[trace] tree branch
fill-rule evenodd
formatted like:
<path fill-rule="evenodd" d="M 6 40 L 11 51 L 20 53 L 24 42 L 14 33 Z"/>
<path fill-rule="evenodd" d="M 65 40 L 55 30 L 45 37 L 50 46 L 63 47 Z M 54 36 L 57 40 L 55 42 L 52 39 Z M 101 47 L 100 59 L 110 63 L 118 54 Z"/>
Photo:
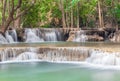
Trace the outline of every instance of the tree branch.
<path fill-rule="evenodd" d="M 14 18 L 12 19 L 14 20 L 18 19 L 20 16 L 25 15 L 25 13 L 31 9 L 34 5 L 33 3 L 32 5 L 24 10 L 20 13 Z"/>
<path fill-rule="evenodd" d="M 16 10 L 21 7 L 22 1 L 23 0 L 19 0 L 18 3 L 18 4 L 14 9 L 14 11 L 18 11 Z"/>
<path fill-rule="evenodd" d="M 9 15 L 6 21 L 5 25 L 3 25 L 3 29 L 4 28 L 2 32 L 5 33 L 7 29 L 8 29 L 11 22 L 17 19 L 21 16 L 25 14 L 25 13 L 31 9 L 31 7 L 35 6 L 34 5 L 35 0 L 34 2 L 34 0 L 33 1 L 30 7 L 28 7 L 25 9 L 14 18 L 14 15 L 17 10 L 21 7 L 22 1 L 23 0 L 19 0 L 18 3 L 18 4 L 14 9 L 14 0 L 11 0 L 11 9 L 9 13 Z M 8 0 L 6 0 L 6 1 L 7 1 Z"/>
<path fill-rule="evenodd" d="M 5 18 L 6 6 L 7 0 L 4 0 L 3 2 L 3 6 L 2 9 L 3 7 L 2 16 L 2 25 L 6 24 L 5 23 Z"/>

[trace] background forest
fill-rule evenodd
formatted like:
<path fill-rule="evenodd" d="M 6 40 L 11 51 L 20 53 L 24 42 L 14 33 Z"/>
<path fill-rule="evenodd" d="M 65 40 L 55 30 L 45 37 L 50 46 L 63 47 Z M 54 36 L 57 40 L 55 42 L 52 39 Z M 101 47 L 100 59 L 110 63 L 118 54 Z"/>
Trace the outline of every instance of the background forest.
<path fill-rule="evenodd" d="M 112 27 L 116 27 L 118 30 L 118 28 L 120 24 L 120 0 L 0 0 L 0 21 L 1 31 L 4 32 L 10 27 L 18 28 L 27 27 L 54 27 L 73 28 L 83 28 L 81 27 L 88 28 L 93 28 Z"/>

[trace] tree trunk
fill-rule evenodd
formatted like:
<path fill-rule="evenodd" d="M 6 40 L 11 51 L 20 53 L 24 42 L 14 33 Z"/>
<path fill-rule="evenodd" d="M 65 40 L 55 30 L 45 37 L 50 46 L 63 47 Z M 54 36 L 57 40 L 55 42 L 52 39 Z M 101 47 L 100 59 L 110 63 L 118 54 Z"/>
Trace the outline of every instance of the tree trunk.
<path fill-rule="evenodd" d="M 73 20 L 73 8 L 71 8 L 71 28 L 73 28 L 73 23 L 74 25 Z"/>
<path fill-rule="evenodd" d="M 79 28 L 79 3 L 78 1 L 77 8 L 77 28 Z"/>
<path fill-rule="evenodd" d="M 98 7 L 99 19 L 99 27 L 102 27 L 102 23 L 101 10 L 100 1 L 98 0 Z"/>
<path fill-rule="evenodd" d="M 66 28 L 65 15 L 64 9 L 64 5 L 63 0 L 60 0 L 59 5 L 60 9 L 62 13 L 62 18 L 63 28 Z"/>
<path fill-rule="evenodd" d="M 69 24 L 69 13 L 68 12 L 64 13 L 66 14 L 66 27 L 69 28 L 70 27 Z"/>
<path fill-rule="evenodd" d="M 6 13 L 6 8 L 7 0 L 3 0 L 2 3 L 3 4 L 2 7 L 2 28 L 5 24 L 5 13 L 6 15 L 5 11 Z"/>
<path fill-rule="evenodd" d="M 31 6 L 24 9 L 25 9 L 16 15 L 16 17 L 14 17 L 15 13 L 17 12 L 17 9 L 19 11 L 20 8 L 22 3 L 22 0 L 18 0 L 18 2 L 17 5 L 14 4 L 14 0 L 8 0 L 8 6 L 9 8 L 7 8 L 8 9 L 8 17 L 5 17 L 5 13 L 7 10 L 6 10 L 6 5 L 7 3 L 6 2 L 7 2 L 7 0 L 2 0 L 2 2 L 3 4 L 2 5 L 3 5 L 2 7 L 4 8 L 2 8 L 3 11 L 2 11 L 2 25 L 1 25 L 2 28 L 1 28 L 1 31 L 0 31 L 1 33 L 5 34 L 6 31 L 9 27 L 12 21 L 12 22 L 17 19 L 19 20 L 18 18 L 19 18 L 26 13 L 29 10 L 31 9 L 31 7 L 33 7 L 34 5 L 35 0 L 32 1 Z M 34 1 L 34 2 L 33 2 Z M 3 5 L 4 4 L 4 5 Z"/>
<path fill-rule="evenodd" d="M 14 28 L 20 28 L 20 23 L 21 17 L 17 18 L 14 22 Z M 16 13 L 16 17 L 19 15 L 20 11 L 20 9 L 18 9 Z"/>

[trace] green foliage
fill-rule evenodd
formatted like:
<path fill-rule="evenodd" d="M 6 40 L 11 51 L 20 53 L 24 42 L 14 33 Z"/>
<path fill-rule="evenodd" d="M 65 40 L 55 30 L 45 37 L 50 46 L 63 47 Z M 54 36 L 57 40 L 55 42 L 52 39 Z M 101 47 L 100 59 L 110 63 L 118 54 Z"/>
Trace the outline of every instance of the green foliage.
<path fill-rule="evenodd" d="M 36 3 L 35 3 L 33 7 L 31 7 L 31 8 L 26 14 L 23 18 L 22 16 L 23 26 L 26 27 L 37 27 L 38 26 L 39 18 L 39 11 L 40 3 L 38 2 Z M 28 4 L 27 0 L 24 0 L 24 3 L 22 5 L 22 9 L 24 9 L 25 7 L 29 7 L 32 5 Z"/>
<path fill-rule="evenodd" d="M 120 4 L 117 4 L 114 10 L 114 13 L 118 21 L 120 21 Z"/>
<path fill-rule="evenodd" d="M 60 20 L 61 20 L 62 16 L 62 14 L 58 4 L 59 4 L 60 0 L 36 0 L 36 2 L 32 8 L 26 13 L 27 14 L 21 17 L 22 18 L 21 22 L 22 22 L 24 27 L 39 27 L 41 22 L 44 23 L 44 27 L 50 27 L 50 23 L 53 21 L 51 19 L 51 22 L 47 22 L 50 18 L 52 19 L 56 18 Z M 77 8 L 79 8 L 79 16 L 81 20 L 80 19 L 80 23 L 84 24 L 88 23 L 90 27 L 94 26 L 95 19 L 92 18 L 98 18 L 98 9 L 97 11 L 98 7 L 97 6 L 98 0 L 63 0 L 65 13 L 70 13 L 72 8 L 73 10 L 74 17 L 75 19 L 77 15 Z M 104 12 L 104 17 L 109 17 L 114 18 L 115 16 L 115 18 L 119 23 L 120 19 L 120 4 L 118 0 L 100 0 L 103 2 L 102 6 L 105 7 Z M 22 0 L 22 6 L 21 11 L 25 9 L 26 7 L 30 7 L 31 5 L 32 0 Z M 1 20 L 2 18 L 2 4 L 0 4 L 0 18 Z M 15 7 L 18 4 L 18 0 L 15 0 Z M 6 17 L 8 15 L 7 13 Z M 67 19 L 70 20 L 70 19 L 71 18 Z M 1 21 L 0 19 L 0 24 L 1 22 Z M 76 23 L 75 20 L 74 23 Z M 79 7 L 78 5 L 79 3 Z M 70 14 L 69 15 L 70 17 Z"/>
<path fill-rule="evenodd" d="M 28 13 L 27 12 L 26 16 L 24 16 L 22 20 L 24 21 L 23 27 L 24 26 L 37 27 L 41 24 L 39 24 L 40 22 L 44 23 L 44 22 L 48 21 L 48 15 L 50 14 L 47 14 L 51 12 L 52 14 L 51 13 L 50 17 L 57 18 L 61 18 L 61 12 L 53 0 L 46 0 L 48 1 L 44 0 L 37 0 L 34 6 L 35 7 L 32 7 Z M 23 10 L 26 6 L 30 6 L 28 5 L 30 4 L 26 5 L 27 1 L 25 0 L 23 6 Z M 47 25 L 50 23 L 46 23 Z"/>
<path fill-rule="evenodd" d="M 2 4 L 0 4 L 0 24 L 2 21 L 2 11 L 1 13 L 2 9 Z"/>

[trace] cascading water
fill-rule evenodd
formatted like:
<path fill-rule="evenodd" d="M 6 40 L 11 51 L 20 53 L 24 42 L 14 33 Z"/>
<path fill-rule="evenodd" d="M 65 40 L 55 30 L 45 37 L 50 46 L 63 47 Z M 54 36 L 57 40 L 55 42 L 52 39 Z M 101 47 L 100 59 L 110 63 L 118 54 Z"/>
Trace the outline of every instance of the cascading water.
<path fill-rule="evenodd" d="M 0 34 L 0 44 L 7 44 L 8 42 L 5 37 L 4 38 L 2 34 Z"/>
<path fill-rule="evenodd" d="M 59 41 L 57 40 L 57 36 L 55 32 L 56 31 L 50 31 L 45 33 L 45 37 L 46 41 Z"/>
<path fill-rule="evenodd" d="M 20 42 L 25 42 L 29 43 L 34 42 L 43 42 L 48 41 L 52 42 L 53 40 L 53 42 L 58 41 L 63 41 L 63 36 L 61 35 L 63 35 L 61 31 L 62 30 L 56 29 L 49 29 L 41 28 L 43 29 L 36 28 L 32 29 L 30 28 L 26 28 L 23 30 L 24 32 L 22 36 L 22 39 L 24 39 Z M 15 29 L 10 29 L 12 30 L 7 30 L 5 34 L 5 38 L 4 35 L 3 37 L 1 33 L 0 38 L 0 43 L 3 44 L 10 43 L 14 43 L 19 41 L 18 38 L 18 37 L 17 33 Z"/>
<path fill-rule="evenodd" d="M 41 29 L 31 29 L 27 28 L 26 30 L 25 28 L 25 32 L 26 42 L 37 42 L 50 41 L 62 41 L 62 39 L 61 32 L 57 30 L 53 29 L 43 29 L 45 28 Z"/>
<path fill-rule="evenodd" d="M 11 29 L 13 30 L 9 30 L 9 34 L 10 34 L 16 43 L 18 41 L 17 37 L 17 33 L 15 29 Z"/>
<path fill-rule="evenodd" d="M 36 48 L 37 49 L 31 48 L 5 48 L 7 49 L 0 50 L 0 61 L 3 62 L 12 62 L 10 61 L 17 62 L 27 60 L 36 60 L 38 57 L 36 53 L 37 53 L 38 49 Z"/>
<path fill-rule="evenodd" d="M 7 30 L 5 36 L 8 42 L 10 43 L 14 43 L 14 40 L 11 35 L 10 36 L 8 31 Z"/>
<path fill-rule="evenodd" d="M 78 42 L 85 42 L 87 40 L 87 36 L 86 36 L 84 31 L 83 30 L 79 30 L 81 31 L 77 31 L 75 34 L 75 37 L 73 41 Z"/>
<path fill-rule="evenodd" d="M 38 60 L 49 61 L 55 61 L 53 62 L 60 61 L 83 61 L 89 56 L 88 51 L 88 49 L 71 48 L 65 49 L 67 48 L 56 48 L 52 49 L 48 48 L 11 48 L 7 49 L 8 48 L 1 50 L 0 51 L 0 58 L 1 62 L 16 61 L 18 62 L 24 60 L 22 61 L 27 60 L 36 60 L 40 59 Z"/>
<path fill-rule="evenodd" d="M 120 53 L 119 52 L 113 53 L 112 53 L 101 51 L 97 50 L 99 51 L 93 51 L 91 54 L 91 55 L 86 61 L 90 63 L 101 65 L 113 65 L 120 66 Z"/>
<path fill-rule="evenodd" d="M 32 52 L 25 52 L 23 53 L 22 53 L 14 59 L 16 60 L 14 61 L 18 61 L 29 60 L 37 60 L 38 58 L 37 54 Z"/>
<path fill-rule="evenodd" d="M 65 48 L 67 47 L 61 48 L 63 47 L 51 48 L 37 48 L 39 47 L 35 48 L 36 47 L 32 48 L 33 47 L 29 48 L 31 47 L 27 48 L 9 48 L 8 50 L 8 48 L 1 50 L 0 51 L 0 61 L 3 62 L 15 62 L 30 61 L 34 61 L 38 60 L 42 61 L 59 62 L 83 62 L 87 63 L 86 62 L 91 64 L 109 66 L 120 66 L 120 52 L 113 53 L 109 52 L 105 52 L 100 50 L 78 47 L 69 47 Z"/>
<path fill-rule="evenodd" d="M 26 41 L 24 42 L 43 42 L 44 40 L 38 37 L 34 31 L 31 30 L 33 29 L 26 29 L 25 31 Z"/>
<path fill-rule="evenodd" d="M 6 31 L 5 36 L 5 38 L 1 33 L 0 36 L 0 43 L 3 44 L 12 43 L 17 42 L 17 35 L 16 30 L 12 29 L 14 30 L 10 30 Z"/>

